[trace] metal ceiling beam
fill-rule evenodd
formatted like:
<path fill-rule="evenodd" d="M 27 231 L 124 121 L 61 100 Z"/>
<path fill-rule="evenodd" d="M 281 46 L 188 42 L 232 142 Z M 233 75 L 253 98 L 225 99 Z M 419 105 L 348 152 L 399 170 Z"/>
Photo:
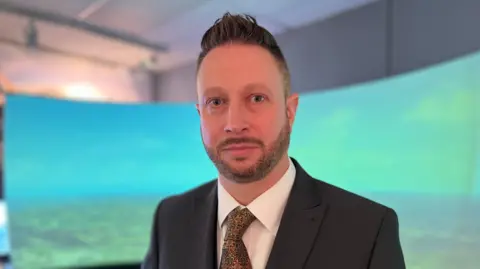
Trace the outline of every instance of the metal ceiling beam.
<path fill-rule="evenodd" d="M 164 45 L 152 42 L 137 36 L 107 28 L 96 25 L 80 20 L 59 14 L 35 9 L 23 6 L 13 3 L 0 0 L 0 12 L 2 11 L 28 17 L 34 19 L 48 22 L 56 24 L 63 25 L 74 28 L 90 32 L 109 38 L 114 39 L 152 50 L 156 52 L 166 52 L 168 48 Z"/>
<path fill-rule="evenodd" d="M 79 19 L 84 20 L 86 19 L 93 14 L 97 12 L 105 6 L 110 0 L 95 0 L 97 1 L 93 2 L 80 12 L 76 17 Z"/>
<path fill-rule="evenodd" d="M 98 58 L 98 57 L 79 54 L 72 52 L 64 51 L 47 46 L 41 45 L 33 49 L 33 50 L 39 53 L 53 54 L 59 56 L 71 58 L 79 60 L 82 60 L 90 62 L 112 68 L 128 68 L 132 67 L 128 64 L 109 60 Z M 24 44 L 20 42 L 3 38 L 0 37 L 0 45 L 4 44 L 18 48 L 24 48 Z"/>

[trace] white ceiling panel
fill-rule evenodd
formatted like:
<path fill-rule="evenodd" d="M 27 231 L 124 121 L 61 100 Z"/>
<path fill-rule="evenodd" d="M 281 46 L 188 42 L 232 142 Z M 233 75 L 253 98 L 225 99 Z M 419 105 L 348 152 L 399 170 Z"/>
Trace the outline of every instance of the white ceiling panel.
<path fill-rule="evenodd" d="M 251 13 L 257 15 L 268 15 L 275 14 L 281 11 L 295 3 L 299 5 L 304 5 L 312 0 L 260 0 L 262 1 L 256 0 L 242 0 L 240 1 L 235 1 L 234 3 L 237 7 L 240 12 Z"/>
<path fill-rule="evenodd" d="M 68 16 L 74 17 L 90 5 L 99 0 L 11 0 L 5 1 L 7 0 L 1 0 L 5 2 L 14 3 L 19 5 L 37 9 L 49 11 L 53 11 L 60 14 Z"/>
<path fill-rule="evenodd" d="M 216 19 L 223 15 L 226 12 L 237 13 L 243 11 L 233 1 L 217 0 L 210 0 L 204 4 L 188 12 L 177 17 L 145 34 L 146 37 L 153 40 L 162 42 L 164 41 L 187 40 L 195 40 L 199 41 L 204 32 L 214 23 Z"/>
<path fill-rule="evenodd" d="M 138 34 L 146 32 L 158 25 L 162 24 L 202 4 L 208 0 L 180 0 L 170 1 L 148 0 L 110 0 L 95 12 L 86 18 L 87 21 L 99 25 Z"/>
<path fill-rule="evenodd" d="M 256 16 L 255 16 L 257 23 L 269 31 L 271 34 L 276 35 L 282 33 L 288 29 L 283 23 L 279 23 L 279 21 L 276 17 L 269 15 L 270 16 L 264 15 L 258 15 Z"/>
<path fill-rule="evenodd" d="M 207 18 L 215 18 L 227 10 L 232 5 L 227 1 L 217 0 L 213 0 L 191 11 L 181 15 L 158 27 L 144 34 L 145 37 L 158 42 L 171 42 L 177 40 L 194 40 L 200 38 L 206 28 L 207 29 L 215 21 Z"/>
<path fill-rule="evenodd" d="M 2 39 L 6 39 L 15 41 L 19 42 L 23 42 L 25 38 L 24 39 L 25 34 L 24 30 L 28 23 L 28 20 L 24 17 L 14 15 L 8 13 L 0 12 L 0 36 Z"/>
<path fill-rule="evenodd" d="M 175 68 L 181 66 L 185 64 L 194 62 L 197 56 L 198 55 L 191 52 L 173 51 L 172 52 L 167 54 L 163 54 L 158 57 L 158 63 L 154 69 L 158 71 L 164 71 Z"/>
<path fill-rule="evenodd" d="M 136 63 L 143 59 L 148 58 L 150 54 L 149 50 L 134 46 L 123 42 L 119 42 L 115 40 L 106 38 L 83 31 L 66 27 L 45 23 L 38 23 L 39 35 L 40 44 L 48 44 L 61 50 L 104 59 L 121 63 L 130 64 Z"/>
<path fill-rule="evenodd" d="M 301 27 L 312 23 L 316 21 L 321 20 L 358 7 L 377 0 L 310 0 L 302 3 L 303 4 L 295 3 L 285 8 L 285 9 L 278 13 L 276 19 L 288 26 L 294 28 Z"/>
<path fill-rule="evenodd" d="M 158 60 L 155 69 L 161 71 L 171 69 L 182 65 L 188 63 L 195 62 L 200 52 L 200 39 L 193 41 L 194 40 L 187 41 L 183 40 L 179 40 L 169 43 L 169 46 L 171 46 L 171 50 L 167 53 L 161 53 L 156 55 Z"/>

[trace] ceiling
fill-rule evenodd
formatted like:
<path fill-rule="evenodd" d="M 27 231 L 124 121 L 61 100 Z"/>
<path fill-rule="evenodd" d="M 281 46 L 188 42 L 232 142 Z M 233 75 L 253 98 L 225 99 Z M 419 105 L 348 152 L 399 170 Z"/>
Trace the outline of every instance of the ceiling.
<path fill-rule="evenodd" d="M 248 13 L 256 17 L 259 22 L 274 34 L 279 34 L 366 4 L 375 0 L 209 0 L 172 0 L 168 1 L 154 0 L 86 0 L 79 1 L 39 0 L 0 0 L 0 4 L 7 3 L 45 12 L 59 14 L 95 25 L 138 37 L 146 41 L 166 46 L 167 50 L 158 52 L 116 39 L 108 38 L 86 31 L 54 23 L 37 20 L 35 24 L 38 31 L 38 43 L 56 53 L 60 51 L 72 55 L 88 57 L 100 61 L 132 67 L 142 63 L 152 69 L 163 71 L 194 61 L 199 51 L 200 38 L 210 25 L 226 11 L 233 13 Z M 2 11 L 0 7 L 0 46 L 8 44 L 25 49 L 25 32 L 29 21 L 27 17 Z M 0 55 L 0 62 L 2 57 L 13 57 L 13 55 Z M 156 60 L 153 64 L 150 60 L 153 54 Z"/>

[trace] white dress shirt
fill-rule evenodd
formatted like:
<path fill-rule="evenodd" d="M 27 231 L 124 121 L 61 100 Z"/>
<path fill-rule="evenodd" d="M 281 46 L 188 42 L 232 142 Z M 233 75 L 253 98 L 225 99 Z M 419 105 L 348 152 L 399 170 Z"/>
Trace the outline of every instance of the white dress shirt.
<path fill-rule="evenodd" d="M 243 240 L 248 252 L 252 265 L 252 269 L 265 269 L 280 223 L 281 218 L 294 181 L 296 172 L 291 159 L 289 168 L 282 178 L 272 187 L 246 206 L 255 216 L 256 220 L 250 225 L 243 236 Z M 224 237 L 226 232 L 227 226 L 225 222 L 226 218 L 231 211 L 241 205 L 218 183 L 218 226 L 217 231 L 218 265 L 220 264 Z"/>

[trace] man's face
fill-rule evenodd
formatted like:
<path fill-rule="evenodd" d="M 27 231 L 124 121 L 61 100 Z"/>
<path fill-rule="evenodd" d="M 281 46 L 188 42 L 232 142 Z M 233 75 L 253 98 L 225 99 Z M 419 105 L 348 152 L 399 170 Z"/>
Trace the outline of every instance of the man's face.
<path fill-rule="evenodd" d="M 208 155 L 222 175 L 231 180 L 241 183 L 246 183 L 260 180 L 269 173 L 286 153 L 289 145 L 290 135 L 298 101 L 298 95 L 293 95 L 285 100 L 283 77 L 273 56 L 266 50 L 258 46 L 233 44 L 219 47 L 210 51 L 204 59 L 198 71 L 197 84 L 198 103 L 197 107 L 201 120 L 201 132 L 204 145 Z"/>

